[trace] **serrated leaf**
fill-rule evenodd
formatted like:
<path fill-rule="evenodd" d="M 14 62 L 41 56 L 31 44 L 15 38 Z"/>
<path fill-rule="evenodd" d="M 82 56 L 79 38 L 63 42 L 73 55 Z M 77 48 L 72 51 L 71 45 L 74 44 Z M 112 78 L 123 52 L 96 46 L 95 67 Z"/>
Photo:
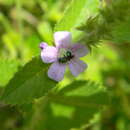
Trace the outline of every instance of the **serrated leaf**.
<path fill-rule="evenodd" d="M 96 13 L 98 11 L 99 1 L 100 0 L 90 0 L 92 1 L 88 0 L 72 0 L 69 6 L 66 10 L 63 17 L 56 26 L 55 29 L 55 31 L 66 30 L 71 31 L 72 28 L 77 27 L 75 26 L 81 23 L 93 13 Z"/>
<path fill-rule="evenodd" d="M 56 95 L 54 96 L 53 94 L 53 98 L 52 100 L 57 103 L 63 104 L 71 106 L 84 107 L 101 107 L 103 105 L 107 105 L 109 104 L 108 95 L 108 94 L 104 92 L 100 92 L 99 94 L 95 94 L 91 96 L 86 97 L 74 96 L 66 96 Z"/>
<path fill-rule="evenodd" d="M 89 96 L 102 91 L 105 89 L 99 84 L 94 82 L 95 81 L 83 80 L 77 80 L 75 81 L 74 81 L 70 84 L 66 86 L 58 92 L 58 94 L 68 96 Z"/>
<path fill-rule="evenodd" d="M 83 81 L 75 81 L 70 84 L 67 86 L 66 86 L 61 90 L 57 92 L 55 91 L 54 96 L 53 93 L 48 94 L 47 101 L 45 97 L 38 105 L 36 111 L 36 115 L 35 113 L 32 120 L 35 122 L 28 129 L 32 127 L 36 129 L 49 130 L 68 130 L 74 128 L 78 128 L 89 123 L 89 120 L 92 119 L 95 114 L 101 110 L 101 107 L 106 104 L 107 104 L 108 97 L 107 92 L 105 92 L 103 87 L 96 83 L 95 82 L 82 80 Z M 39 121 L 35 121 L 37 118 L 37 114 L 41 116 L 39 118 L 40 120 Z M 85 100 L 83 99 L 80 100 L 81 97 L 85 97 L 86 98 Z M 42 104 L 45 103 L 46 101 L 46 104 Z M 73 103 L 71 102 L 72 100 L 73 102 Z"/>
<path fill-rule="evenodd" d="M 47 73 L 48 65 L 43 63 L 40 58 L 36 58 L 38 57 L 35 58 L 31 60 L 33 61 L 31 61 L 24 66 L 19 72 L 18 71 L 12 80 L 11 80 L 5 89 L 5 90 L 1 99 L 3 101 L 6 103 L 13 104 L 20 104 L 32 102 L 35 98 L 39 98 L 39 97 L 43 96 L 56 85 L 56 82 L 48 78 Z"/>
<path fill-rule="evenodd" d="M 57 93 L 55 94 L 49 95 L 52 101 L 59 103 L 68 105 L 73 106 L 86 107 L 90 107 L 88 106 L 93 107 L 97 106 L 101 107 L 100 106 L 109 104 L 109 98 L 108 94 L 101 85 L 91 81 L 87 81 L 81 80 L 83 81 L 75 81 L 71 83 L 71 84 L 67 86 Z"/>
<path fill-rule="evenodd" d="M 1 87 L 5 86 L 17 71 L 18 70 L 19 62 L 15 60 L 9 60 L 3 59 L 5 60 L 0 60 L 0 85 Z"/>
<path fill-rule="evenodd" d="M 130 41 L 130 28 L 129 30 L 130 26 L 130 18 L 127 18 L 127 20 L 123 20 L 125 21 L 115 23 L 114 26 L 113 26 L 111 31 L 112 35 L 112 39 L 111 40 L 115 42 L 120 44 L 125 43 L 129 43 Z"/>
<path fill-rule="evenodd" d="M 57 130 L 55 129 L 58 128 L 59 121 L 62 127 L 63 124 L 64 126 L 64 130 L 67 130 L 73 128 L 78 128 L 84 125 L 89 123 L 89 120 L 93 118 L 94 114 L 95 114 L 105 105 L 109 105 L 109 98 L 108 94 L 104 88 L 101 85 L 91 81 L 80 80 L 82 81 L 75 81 L 70 84 L 62 89 L 62 90 L 56 93 L 51 95 L 52 94 L 48 95 L 49 97 L 49 101 L 54 104 L 49 113 L 47 122 L 49 122 L 48 125 L 48 127 L 53 130 Z M 66 111 L 69 111 L 69 116 L 64 116 L 63 111 L 66 113 L 65 109 L 67 108 L 68 110 Z M 54 128 L 49 127 L 52 124 L 55 124 L 56 127 Z M 62 107 L 56 107 L 60 105 Z M 70 108 L 70 112 L 69 110 Z M 51 122 L 51 124 L 49 123 Z M 55 113 L 57 114 L 54 114 Z"/>

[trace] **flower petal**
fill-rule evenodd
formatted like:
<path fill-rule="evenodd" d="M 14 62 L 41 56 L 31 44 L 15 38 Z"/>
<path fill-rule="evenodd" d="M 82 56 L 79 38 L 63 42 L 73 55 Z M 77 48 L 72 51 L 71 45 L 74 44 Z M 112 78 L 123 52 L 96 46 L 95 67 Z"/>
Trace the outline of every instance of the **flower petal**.
<path fill-rule="evenodd" d="M 87 47 L 84 45 L 77 43 L 78 44 L 74 44 L 71 49 L 74 54 L 78 57 L 82 57 L 88 54 L 89 51 Z"/>
<path fill-rule="evenodd" d="M 56 48 L 51 46 L 47 46 L 46 48 L 41 51 L 41 57 L 43 61 L 43 62 L 48 63 L 50 63 L 56 61 L 57 57 L 57 49 Z"/>
<path fill-rule="evenodd" d="M 69 46 L 70 46 L 71 40 L 72 42 L 72 37 L 70 32 L 64 31 L 58 31 L 60 32 L 55 32 L 54 37 L 55 42 L 56 46 L 56 47 L 60 47 L 64 48 L 65 46 L 65 48 Z"/>
<path fill-rule="evenodd" d="M 53 63 L 50 67 L 48 71 L 48 76 L 52 79 L 56 81 L 61 81 L 64 77 L 65 70 L 66 66 L 65 64 L 59 64 L 58 62 L 54 62 L 56 63 Z"/>
<path fill-rule="evenodd" d="M 43 42 L 41 44 L 40 42 L 40 47 L 41 49 L 45 49 L 48 45 L 47 43 Z"/>
<path fill-rule="evenodd" d="M 87 68 L 87 64 L 86 64 L 82 61 L 78 59 L 74 59 L 70 62 L 69 66 L 71 73 L 75 76 L 77 76 Z"/>

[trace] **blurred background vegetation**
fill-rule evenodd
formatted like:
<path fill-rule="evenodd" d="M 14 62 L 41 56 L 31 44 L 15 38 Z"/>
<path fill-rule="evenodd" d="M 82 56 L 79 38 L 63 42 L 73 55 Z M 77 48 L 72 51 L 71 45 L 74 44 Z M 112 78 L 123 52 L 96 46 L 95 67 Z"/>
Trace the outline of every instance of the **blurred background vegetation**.
<path fill-rule="evenodd" d="M 92 47 L 92 51 L 87 57 L 83 58 L 86 63 L 88 63 L 89 67 L 87 71 L 79 76 L 77 79 L 92 80 L 102 85 L 98 88 L 95 87 L 95 84 L 91 83 L 89 87 L 93 87 L 93 93 L 100 90 L 102 88 L 108 91 L 112 98 L 112 103 L 106 107 L 104 107 L 102 111 L 98 107 L 97 110 L 92 108 L 82 109 L 84 108 L 77 109 L 77 108 L 59 104 L 60 103 L 49 103 L 45 107 L 41 99 L 32 104 L 27 104 L 20 106 L 16 106 L 8 105 L 0 103 L 0 129 L 3 130 L 70 130 L 68 129 L 77 130 L 130 130 L 130 59 L 130 52 L 129 54 L 130 46 L 130 30 L 130 26 L 128 22 L 124 24 L 118 24 L 117 20 L 116 26 L 112 33 L 113 33 L 114 37 L 111 41 L 104 41 L 96 47 Z M 55 25 L 58 21 L 63 15 L 63 11 L 70 1 L 71 0 L 0 0 L 0 94 L 1 94 L 5 86 L 12 77 L 19 67 L 22 66 L 30 60 L 34 56 L 39 55 L 40 51 L 39 47 L 39 43 L 43 41 L 52 44 L 53 29 Z M 73 79 L 68 75 L 69 78 L 66 77 L 64 81 L 60 83 L 61 87 L 67 84 Z M 124 33 L 116 33 L 118 32 L 122 32 L 124 29 Z M 74 109 L 77 114 L 73 113 Z M 89 95 L 89 90 L 87 91 L 88 95 Z M 115 39 L 119 40 L 115 42 Z"/>

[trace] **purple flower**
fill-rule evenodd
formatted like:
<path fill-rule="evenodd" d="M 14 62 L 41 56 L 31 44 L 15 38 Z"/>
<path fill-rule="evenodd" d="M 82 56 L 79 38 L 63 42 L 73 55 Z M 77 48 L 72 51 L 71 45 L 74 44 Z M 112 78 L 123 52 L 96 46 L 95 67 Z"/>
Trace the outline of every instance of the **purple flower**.
<path fill-rule="evenodd" d="M 88 49 L 86 48 L 87 47 L 78 43 L 74 44 L 71 44 L 72 38 L 71 33 L 66 31 L 58 31 L 60 32 L 55 32 L 54 37 L 54 39 L 56 47 L 50 46 L 49 46 L 45 43 L 41 43 L 40 46 L 41 50 L 42 49 L 41 53 L 41 57 L 44 63 L 53 63 L 50 67 L 48 71 L 48 76 L 52 79 L 57 81 L 61 81 L 64 77 L 65 70 L 68 65 L 72 74 L 72 75 L 77 76 L 87 68 L 87 65 L 82 61 L 78 58 L 85 56 L 88 52 Z"/>
<path fill-rule="evenodd" d="M 47 43 L 43 42 L 40 44 L 40 48 L 43 49 L 44 49 L 48 46 Z"/>

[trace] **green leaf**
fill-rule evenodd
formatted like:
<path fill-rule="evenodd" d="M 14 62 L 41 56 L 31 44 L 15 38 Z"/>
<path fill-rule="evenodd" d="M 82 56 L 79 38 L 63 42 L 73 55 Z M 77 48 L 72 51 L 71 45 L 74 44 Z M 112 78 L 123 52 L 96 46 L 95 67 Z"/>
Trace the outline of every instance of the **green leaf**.
<path fill-rule="evenodd" d="M 0 85 L 1 87 L 5 86 L 17 71 L 18 70 L 19 62 L 15 60 L 9 60 L 3 59 L 5 60 L 0 60 Z"/>
<path fill-rule="evenodd" d="M 73 82 L 69 85 L 64 88 L 59 92 L 56 94 L 54 94 L 50 95 L 51 100 L 55 102 L 68 105 L 72 106 L 85 107 L 99 107 L 103 105 L 108 105 L 109 103 L 109 98 L 108 94 L 104 89 L 103 87 L 102 87 L 98 84 L 94 82 L 88 81 L 75 81 Z"/>
<path fill-rule="evenodd" d="M 100 94 L 95 94 L 91 96 L 87 97 L 71 96 L 66 97 L 57 95 L 53 96 L 53 99 L 52 99 L 54 102 L 68 105 L 72 106 L 81 107 L 101 107 L 103 105 L 108 105 L 109 102 L 107 93 L 103 92 L 98 93 Z"/>
<path fill-rule="evenodd" d="M 59 127 L 58 126 L 58 125 L 60 121 L 60 126 L 64 125 L 64 130 L 67 130 L 73 128 L 78 128 L 84 125 L 89 123 L 90 119 L 92 119 L 95 114 L 100 111 L 103 106 L 105 105 L 109 105 L 109 98 L 108 94 L 105 89 L 101 85 L 91 81 L 86 81 L 82 80 L 84 81 L 75 81 L 70 84 L 69 85 L 64 87 L 61 91 L 58 92 L 53 94 L 49 94 L 49 100 L 51 104 L 51 108 L 50 111 L 47 116 L 47 122 L 46 120 L 48 126 L 47 127 L 51 129 L 54 130 Z M 51 124 L 56 124 L 54 125 L 56 126 L 51 128 Z"/>
<path fill-rule="evenodd" d="M 13 79 L 10 81 L 5 90 L 1 99 L 3 101 L 6 103 L 13 104 L 20 104 L 32 102 L 35 98 L 38 98 L 45 95 L 48 91 L 55 87 L 56 83 L 56 82 L 48 78 L 47 73 L 48 65 L 44 64 L 41 60 L 42 59 L 35 57 L 37 58 L 32 59 L 32 61 L 31 61 L 24 66 L 19 72 L 17 72 Z"/>
<path fill-rule="evenodd" d="M 70 84 L 66 86 L 58 92 L 58 94 L 68 96 L 88 96 L 92 95 L 101 91 L 104 91 L 104 86 L 103 88 L 100 84 L 93 82 L 95 81 L 83 80 L 77 80 L 75 81 L 74 81 Z"/>
<path fill-rule="evenodd" d="M 52 33 L 52 29 L 50 24 L 46 22 L 43 22 L 39 24 L 37 29 L 39 33 L 45 42 L 50 43 L 48 44 L 52 44 L 53 39 L 51 38 L 53 37 Z"/>
<path fill-rule="evenodd" d="M 56 26 L 55 29 L 55 31 L 66 30 L 71 31 L 71 29 L 75 27 L 79 24 L 85 21 L 85 19 L 87 19 L 92 13 L 96 13 L 98 10 L 99 4 L 99 0 L 72 0 L 72 1 L 69 6 L 66 10 L 63 17 L 62 18 Z"/>
<path fill-rule="evenodd" d="M 105 40 L 110 41 L 117 42 L 115 43 L 129 42 L 130 40 L 129 35 L 130 33 L 129 28 L 130 24 L 129 20 L 130 12 L 129 14 L 130 10 L 129 5 L 130 7 L 130 2 L 127 0 L 115 0 L 117 1 L 112 0 L 110 5 L 108 6 L 101 6 L 100 10 L 97 16 L 96 17 L 92 16 L 88 19 L 87 18 L 86 22 L 81 25 L 80 24 L 78 28 L 80 31 L 84 31 L 84 36 L 83 34 L 80 38 L 80 42 L 82 42 L 82 41 L 88 45 L 89 47 L 98 45 L 100 43 Z"/>
<path fill-rule="evenodd" d="M 118 21 L 114 23 L 114 25 L 111 30 L 112 35 L 112 39 L 111 40 L 116 43 L 120 44 L 125 43 L 129 43 L 130 41 L 130 28 L 129 30 L 130 26 L 130 18 L 128 17 L 127 19 L 120 22 Z"/>
<path fill-rule="evenodd" d="M 60 91 L 55 89 L 54 94 L 49 92 L 48 96 L 42 99 L 37 102 L 39 104 L 35 104 L 37 109 L 32 117 L 32 119 L 33 123 L 30 123 L 30 125 L 28 129 L 32 128 L 40 130 L 40 129 L 45 130 L 68 130 L 74 128 L 78 128 L 84 125 L 89 124 L 90 119 L 92 119 L 96 113 L 100 111 L 102 106 L 109 103 L 108 102 L 108 96 L 107 91 L 106 93 L 103 87 L 102 87 L 98 84 L 94 82 L 90 81 L 80 80 L 82 81 L 75 81 L 61 89 Z M 85 100 L 80 99 L 79 101 L 80 97 L 83 97 L 87 99 Z M 37 122 L 37 115 L 39 115 L 39 119 Z M 74 103 L 70 102 L 73 100 Z M 78 98 L 73 98 L 76 97 Z M 91 105 L 94 104 L 96 105 Z"/>

